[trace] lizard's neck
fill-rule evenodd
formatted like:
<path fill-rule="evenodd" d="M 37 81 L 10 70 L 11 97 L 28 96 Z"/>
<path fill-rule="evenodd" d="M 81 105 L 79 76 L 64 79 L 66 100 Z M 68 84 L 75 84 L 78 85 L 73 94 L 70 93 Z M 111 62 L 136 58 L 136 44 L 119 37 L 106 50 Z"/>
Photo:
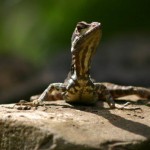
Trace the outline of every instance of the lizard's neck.
<path fill-rule="evenodd" d="M 77 47 L 76 46 L 76 50 L 72 50 L 72 74 L 76 74 L 76 77 L 79 78 L 89 78 L 90 74 L 91 62 L 92 57 L 94 54 L 96 50 L 97 42 L 96 44 L 94 39 L 93 41 L 92 38 L 83 44 Z M 72 49 L 74 48 L 73 46 Z"/>

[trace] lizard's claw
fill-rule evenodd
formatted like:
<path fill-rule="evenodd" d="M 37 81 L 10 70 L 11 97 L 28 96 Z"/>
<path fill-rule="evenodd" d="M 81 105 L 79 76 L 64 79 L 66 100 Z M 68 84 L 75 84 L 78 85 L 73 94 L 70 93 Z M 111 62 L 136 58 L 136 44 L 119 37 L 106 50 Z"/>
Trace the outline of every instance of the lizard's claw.
<path fill-rule="evenodd" d="M 18 106 L 17 109 L 20 110 L 29 110 L 33 107 L 36 107 L 44 105 L 44 103 L 39 101 L 37 98 L 36 100 L 34 100 L 30 102 L 29 102 L 25 100 L 21 100 L 17 103 L 16 103 L 14 107 L 17 105 Z"/>
<path fill-rule="evenodd" d="M 45 105 L 44 104 L 43 102 L 38 100 L 39 99 L 36 99 L 31 102 L 34 107 L 41 106 Z"/>
<path fill-rule="evenodd" d="M 143 110 L 139 107 L 133 107 L 127 106 L 131 104 L 132 103 L 128 102 L 123 105 L 117 104 L 116 105 L 115 103 L 114 108 L 124 110 Z"/>

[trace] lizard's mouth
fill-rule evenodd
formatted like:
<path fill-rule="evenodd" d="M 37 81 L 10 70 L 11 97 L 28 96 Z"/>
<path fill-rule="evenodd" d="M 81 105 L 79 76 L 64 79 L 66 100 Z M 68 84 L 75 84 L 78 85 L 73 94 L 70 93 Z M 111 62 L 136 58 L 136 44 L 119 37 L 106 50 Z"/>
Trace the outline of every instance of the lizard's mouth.
<path fill-rule="evenodd" d="M 97 22 L 92 22 L 91 25 L 92 27 L 96 27 L 101 28 L 101 23 Z"/>
<path fill-rule="evenodd" d="M 96 31 L 100 31 L 101 29 L 101 23 L 97 22 L 92 22 L 89 28 L 89 30 L 87 30 L 87 32 L 82 36 L 88 36 L 92 34 L 95 34 Z"/>
<path fill-rule="evenodd" d="M 86 28 L 81 30 L 80 33 L 79 37 L 82 37 L 86 36 L 92 32 L 94 32 L 94 30 L 100 30 L 101 28 L 101 23 L 97 22 L 93 22 L 89 25 L 90 26 Z"/>

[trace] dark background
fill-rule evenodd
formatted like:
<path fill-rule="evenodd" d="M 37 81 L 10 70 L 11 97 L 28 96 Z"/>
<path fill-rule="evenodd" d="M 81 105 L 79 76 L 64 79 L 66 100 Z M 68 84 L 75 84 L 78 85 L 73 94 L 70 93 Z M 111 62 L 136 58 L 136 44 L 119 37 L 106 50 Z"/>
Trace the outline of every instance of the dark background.
<path fill-rule="evenodd" d="M 0 3 L 0 103 L 7 103 L 19 101 L 21 99 L 29 99 L 30 96 L 40 93 L 47 87 L 49 83 L 56 82 L 63 82 L 70 68 L 71 54 L 70 55 L 71 36 L 77 22 L 84 20 L 88 22 L 97 21 L 102 23 L 103 29 L 103 35 L 101 43 L 93 60 L 91 73 L 93 78 L 100 82 L 108 81 L 120 84 L 142 86 L 150 87 L 150 10 L 149 8 L 150 4 L 149 0 L 128 0 L 124 1 L 116 0 L 95 0 L 91 1 L 87 0 L 49 0 L 45 1 L 37 0 L 1 0 Z"/>

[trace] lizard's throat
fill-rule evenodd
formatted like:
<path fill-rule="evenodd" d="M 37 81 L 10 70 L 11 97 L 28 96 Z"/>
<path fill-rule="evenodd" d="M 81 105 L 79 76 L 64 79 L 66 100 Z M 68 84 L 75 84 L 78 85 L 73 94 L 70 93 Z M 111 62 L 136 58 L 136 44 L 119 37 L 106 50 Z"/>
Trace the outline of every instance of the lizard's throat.
<path fill-rule="evenodd" d="M 72 63 L 74 70 L 75 74 L 76 72 L 77 77 L 89 77 L 90 73 L 91 61 L 93 54 L 95 50 L 94 48 L 93 50 L 93 47 L 88 46 L 73 54 L 72 57 Z"/>

